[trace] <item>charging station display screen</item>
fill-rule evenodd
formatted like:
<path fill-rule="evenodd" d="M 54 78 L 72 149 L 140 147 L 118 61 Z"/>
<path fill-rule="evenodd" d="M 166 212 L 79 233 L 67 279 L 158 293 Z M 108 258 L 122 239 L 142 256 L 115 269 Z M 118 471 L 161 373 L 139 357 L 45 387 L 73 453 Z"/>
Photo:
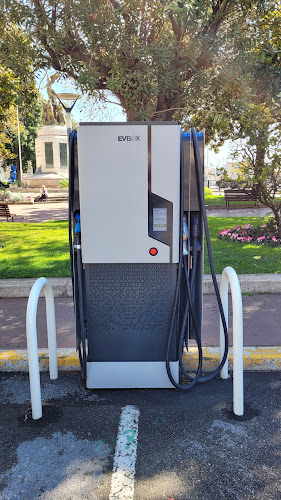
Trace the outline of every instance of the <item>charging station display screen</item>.
<path fill-rule="evenodd" d="M 154 208 L 153 211 L 153 231 L 167 231 L 168 224 L 167 221 L 167 208 Z"/>

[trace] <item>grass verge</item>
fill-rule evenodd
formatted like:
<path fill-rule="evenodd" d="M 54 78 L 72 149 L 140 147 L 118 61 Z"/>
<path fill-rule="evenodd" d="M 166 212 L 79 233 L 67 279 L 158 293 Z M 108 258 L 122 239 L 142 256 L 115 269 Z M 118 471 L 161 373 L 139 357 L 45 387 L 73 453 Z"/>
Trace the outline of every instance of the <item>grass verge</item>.
<path fill-rule="evenodd" d="M 223 191 L 221 195 L 214 196 L 216 195 L 210 195 L 212 196 L 205 195 L 205 202 L 206 206 L 211 206 L 215 205 L 216 206 L 220 206 L 225 208 L 225 200 Z M 232 206 L 232 208 L 236 206 L 240 207 L 247 206 L 255 206 L 255 202 L 253 201 L 248 201 L 242 202 L 244 201 L 232 202 L 231 200 L 230 205 L 230 209 Z M 276 198 L 276 202 L 280 202 L 281 198 Z M 259 206 L 264 206 L 260 204 L 259 202 Z M 270 210 L 268 207 L 268 211 L 270 212 Z"/>
<path fill-rule="evenodd" d="M 68 223 L 64 221 L 54 221 L 40 224 L 0 223 L 0 244 L 4 246 L 0 247 L 0 279 L 17 278 L 37 278 L 41 276 L 50 277 L 65 277 L 70 276 L 70 268 L 68 242 Z M 247 223 L 259 225 L 263 223 L 263 219 L 254 217 L 239 217 L 225 218 L 208 217 L 216 273 L 221 273 L 225 266 L 232 266 L 238 274 L 271 273 L 281 273 L 281 247 L 276 248 L 218 240 L 219 231 L 239 224 L 243 225 Z M 205 273 L 210 274 L 205 244 Z"/>
<path fill-rule="evenodd" d="M 239 224 L 243 225 L 248 224 L 259 225 L 263 224 L 263 218 L 253 217 L 235 217 L 229 218 L 225 217 L 221 218 L 213 217 L 208 218 L 215 268 L 217 273 L 221 273 L 226 266 L 232 266 L 238 274 L 273 273 L 281 273 L 281 247 L 275 248 L 261 245 L 245 244 L 238 242 L 225 241 L 219 240 L 218 235 L 221 230 L 234 227 Z M 210 269 L 207 260 L 207 250 L 205 244 L 205 273 L 210 274 Z"/>
<path fill-rule="evenodd" d="M 17 223 L 0 223 L 0 244 L 4 246 L 0 250 L 0 279 L 15 278 L 37 278 L 41 276 L 48 277 L 61 277 L 70 276 L 70 268 L 68 238 L 68 225 L 67 221 L 53 221 L 39 224 Z"/>

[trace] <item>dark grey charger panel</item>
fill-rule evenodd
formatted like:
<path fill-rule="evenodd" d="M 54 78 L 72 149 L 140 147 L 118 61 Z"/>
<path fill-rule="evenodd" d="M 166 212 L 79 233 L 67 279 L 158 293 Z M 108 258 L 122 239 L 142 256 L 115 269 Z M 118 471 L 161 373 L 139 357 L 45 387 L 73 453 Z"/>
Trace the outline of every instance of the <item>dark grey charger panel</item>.
<path fill-rule="evenodd" d="M 88 361 L 162 361 L 166 360 L 167 339 L 171 320 L 177 275 L 177 264 L 86 264 L 85 269 L 86 309 L 88 345 Z M 170 360 L 174 362 L 177 358 L 176 351 L 176 334 L 174 330 L 170 353 Z"/>

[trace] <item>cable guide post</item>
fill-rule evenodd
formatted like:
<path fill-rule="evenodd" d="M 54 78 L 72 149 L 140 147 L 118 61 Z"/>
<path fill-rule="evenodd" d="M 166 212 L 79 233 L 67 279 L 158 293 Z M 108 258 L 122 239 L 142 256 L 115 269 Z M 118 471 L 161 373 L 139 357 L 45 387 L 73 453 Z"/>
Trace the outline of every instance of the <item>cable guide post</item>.
<path fill-rule="evenodd" d="M 233 318 L 233 411 L 235 415 L 240 416 L 244 415 L 244 400 L 243 377 L 243 315 L 242 298 L 240 286 L 237 274 L 233 268 L 228 266 L 223 271 L 220 286 L 220 293 L 226 321 L 228 324 L 228 290 L 230 286 L 232 300 Z M 220 319 L 220 360 L 222 359 L 224 351 L 225 340 L 223 330 L 222 321 Z M 229 378 L 228 370 L 228 357 L 220 372 L 220 378 L 225 379 Z"/>
<path fill-rule="evenodd" d="M 57 356 L 56 335 L 55 311 L 53 291 L 50 282 L 45 278 L 39 278 L 34 284 L 31 290 L 28 301 L 26 317 L 26 327 L 29 373 L 32 411 L 32 418 L 36 420 L 42 418 L 42 406 L 40 380 L 38 352 L 38 347 L 36 321 L 37 314 L 38 300 L 42 288 L 45 294 L 46 304 L 47 327 L 49 358 L 49 367 L 50 379 L 54 380 L 58 378 Z"/>

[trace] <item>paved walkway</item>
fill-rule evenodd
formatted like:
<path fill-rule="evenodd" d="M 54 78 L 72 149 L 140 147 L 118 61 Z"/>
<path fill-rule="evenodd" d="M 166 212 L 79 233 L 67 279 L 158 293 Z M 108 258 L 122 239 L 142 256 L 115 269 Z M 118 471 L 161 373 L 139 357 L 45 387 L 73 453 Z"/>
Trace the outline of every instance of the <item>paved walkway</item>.
<path fill-rule="evenodd" d="M 68 202 L 50 203 L 51 202 L 43 203 L 44 202 L 27 205 L 10 205 L 11 212 L 16 213 L 15 222 L 22 222 L 26 223 L 30 222 L 35 223 L 40 223 L 51 220 L 68 220 Z M 209 217 L 262 217 L 269 212 L 269 208 L 239 208 L 227 210 L 223 208 L 219 209 L 207 209 L 207 213 Z M 6 222 L 5 218 L 1 218 L 0 222 Z"/>
<path fill-rule="evenodd" d="M 244 331 L 244 346 L 281 346 L 280 326 L 281 322 L 281 294 L 257 294 L 243 297 Z M 26 341 L 25 318 L 28 298 L 11 298 L 9 299 L 0 299 L 0 350 L 26 349 Z M 74 308 L 72 298 L 55 298 L 56 312 L 57 338 L 58 348 L 75 348 Z M 214 294 L 204 295 L 202 346 L 219 346 L 219 313 L 216 299 Z M 45 300 L 40 298 L 39 302 L 37 318 L 38 343 L 40 348 L 47 348 L 46 316 L 45 311 Z M 230 303 L 230 326 L 229 330 L 230 344 L 232 346 L 232 312 Z"/>
<path fill-rule="evenodd" d="M 266 207 L 262 207 L 264 208 L 240 208 L 230 209 L 228 210 L 223 208 L 221 209 L 207 209 L 207 213 L 208 217 L 260 217 L 264 217 L 269 211 L 270 213 L 270 209 Z"/>
<path fill-rule="evenodd" d="M 15 213 L 16 217 L 14 218 L 14 222 L 25 223 L 40 223 L 52 220 L 68 220 L 68 201 L 62 202 L 54 203 L 48 202 L 44 203 L 44 202 L 32 204 L 19 204 L 9 205 L 11 213 Z M 1 218 L 0 221 L 5 223 L 7 219 Z"/>

